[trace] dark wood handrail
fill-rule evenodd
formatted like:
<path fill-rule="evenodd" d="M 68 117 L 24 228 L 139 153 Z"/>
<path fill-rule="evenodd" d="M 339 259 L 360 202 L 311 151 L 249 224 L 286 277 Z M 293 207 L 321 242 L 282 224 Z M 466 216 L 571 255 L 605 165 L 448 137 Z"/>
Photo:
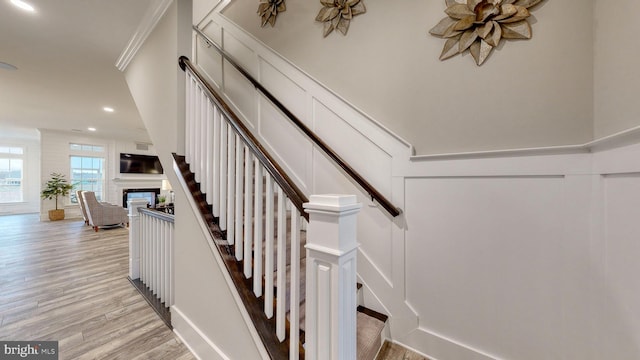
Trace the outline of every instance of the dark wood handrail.
<path fill-rule="evenodd" d="M 295 125 L 345 172 L 367 192 L 371 198 L 381 204 L 383 208 L 387 211 L 394 217 L 398 216 L 402 212 L 399 208 L 395 206 L 382 194 L 362 176 L 354 169 L 350 166 L 328 145 L 311 130 L 250 74 L 230 55 L 219 46 L 196 26 L 193 26 L 194 31 L 201 36 L 210 44 L 237 70 L 258 90 L 275 106 L 284 114 L 288 117 L 291 122 Z"/>
<path fill-rule="evenodd" d="M 269 173 L 298 210 L 303 217 L 308 221 L 308 215 L 304 210 L 303 204 L 308 202 L 306 195 L 298 188 L 292 180 L 274 159 L 258 141 L 234 112 L 210 84 L 202 74 L 198 71 L 187 57 L 181 56 L 179 59 L 179 64 L 182 70 L 191 72 L 199 83 L 206 91 L 211 99 L 220 109 L 229 123 L 244 142 Z"/>

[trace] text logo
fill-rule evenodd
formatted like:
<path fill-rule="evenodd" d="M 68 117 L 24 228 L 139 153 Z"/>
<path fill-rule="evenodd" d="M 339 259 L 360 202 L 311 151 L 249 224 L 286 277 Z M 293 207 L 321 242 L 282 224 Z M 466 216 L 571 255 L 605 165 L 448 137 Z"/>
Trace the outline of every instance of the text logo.
<path fill-rule="evenodd" d="M 58 360 L 58 341 L 0 341 L 0 360 L 18 360 L 22 359 L 35 360 Z"/>

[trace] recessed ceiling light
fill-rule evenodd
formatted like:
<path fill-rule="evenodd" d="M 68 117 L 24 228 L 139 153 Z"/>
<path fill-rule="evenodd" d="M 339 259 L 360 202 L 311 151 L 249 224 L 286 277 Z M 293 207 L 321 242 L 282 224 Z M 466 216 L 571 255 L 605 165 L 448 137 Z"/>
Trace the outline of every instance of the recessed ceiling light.
<path fill-rule="evenodd" d="M 33 6 L 21 0 L 11 0 L 11 3 L 18 7 L 22 9 L 30 12 L 34 12 L 35 10 Z"/>
<path fill-rule="evenodd" d="M 92 127 L 88 127 L 87 130 L 90 131 L 95 132 L 96 130 L 96 128 Z"/>
<path fill-rule="evenodd" d="M 11 64 L 3 62 L 0 62 L 0 69 L 12 70 L 13 71 L 17 70 L 17 67 Z"/>
<path fill-rule="evenodd" d="M 103 107 L 103 110 L 106 112 L 114 112 L 114 109 L 110 107 Z"/>

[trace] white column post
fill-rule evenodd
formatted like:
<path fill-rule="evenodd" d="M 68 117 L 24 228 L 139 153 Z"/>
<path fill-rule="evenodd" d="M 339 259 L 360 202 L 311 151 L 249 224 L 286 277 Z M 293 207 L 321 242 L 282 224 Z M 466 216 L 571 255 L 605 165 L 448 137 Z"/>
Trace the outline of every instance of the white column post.
<path fill-rule="evenodd" d="M 134 200 L 129 200 L 127 204 L 129 212 L 129 277 L 134 280 L 140 278 L 140 260 L 141 250 L 140 248 L 141 240 L 140 217 L 138 208 L 146 208 L 147 204 L 147 200 L 141 199 L 132 199 Z"/>
<path fill-rule="evenodd" d="M 309 202 L 303 205 L 309 216 L 306 247 L 307 255 L 306 286 L 306 334 L 305 355 L 308 360 L 333 359 L 356 360 L 356 316 L 357 298 L 356 289 L 357 251 L 358 245 L 356 237 L 357 214 L 360 210 L 362 205 L 358 203 L 355 195 L 312 195 Z"/>

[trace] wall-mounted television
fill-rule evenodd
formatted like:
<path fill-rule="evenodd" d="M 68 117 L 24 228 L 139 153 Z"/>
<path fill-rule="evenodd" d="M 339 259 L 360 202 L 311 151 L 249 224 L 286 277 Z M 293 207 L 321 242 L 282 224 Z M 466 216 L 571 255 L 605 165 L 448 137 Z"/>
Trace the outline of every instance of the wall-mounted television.
<path fill-rule="evenodd" d="M 120 173 L 149 174 L 163 174 L 163 169 L 158 157 L 156 156 L 142 155 L 138 154 L 120 153 Z"/>

